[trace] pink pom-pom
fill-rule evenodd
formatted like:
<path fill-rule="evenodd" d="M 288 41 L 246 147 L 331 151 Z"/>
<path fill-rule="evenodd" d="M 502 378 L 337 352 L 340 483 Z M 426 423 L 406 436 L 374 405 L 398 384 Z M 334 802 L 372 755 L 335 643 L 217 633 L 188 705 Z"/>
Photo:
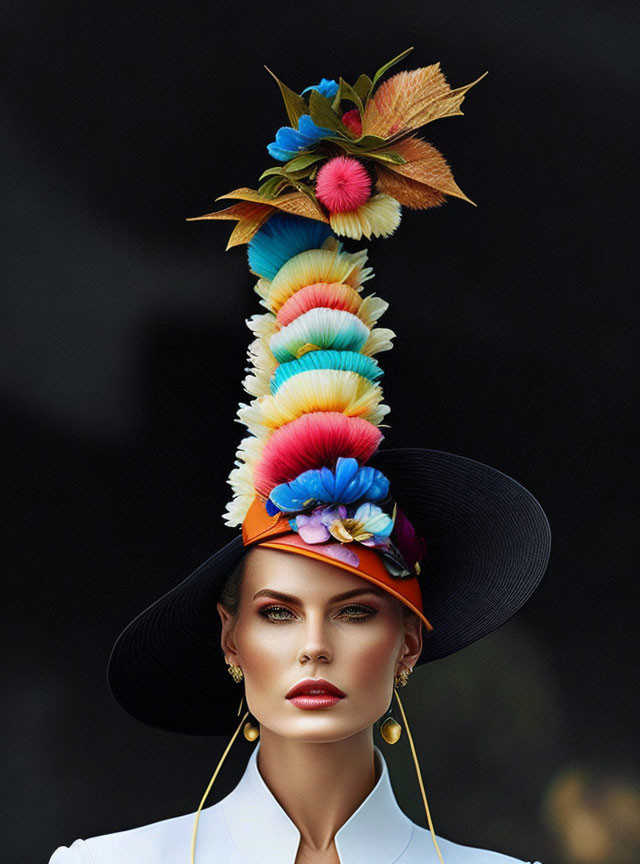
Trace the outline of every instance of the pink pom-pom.
<path fill-rule="evenodd" d="M 353 457 L 361 464 L 366 463 L 376 450 L 384 436 L 376 426 L 360 417 L 350 417 L 338 412 L 310 412 L 277 429 L 266 442 L 261 456 L 253 471 L 253 483 L 257 492 L 267 497 L 275 486 L 292 480 L 305 470 L 333 465 L 339 456 Z"/>
<path fill-rule="evenodd" d="M 344 113 L 342 117 L 342 121 L 345 126 L 359 138 L 362 134 L 362 121 L 360 115 L 359 109 L 355 108 Z"/>
<path fill-rule="evenodd" d="M 327 208 L 331 212 L 347 212 L 355 210 L 369 199 L 371 194 L 371 182 L 365 167 L 356 159 L 350 157 L 340 156 L 332 159 L 323 165 L 319 171 L 316 180 L 316 196 Z"/>

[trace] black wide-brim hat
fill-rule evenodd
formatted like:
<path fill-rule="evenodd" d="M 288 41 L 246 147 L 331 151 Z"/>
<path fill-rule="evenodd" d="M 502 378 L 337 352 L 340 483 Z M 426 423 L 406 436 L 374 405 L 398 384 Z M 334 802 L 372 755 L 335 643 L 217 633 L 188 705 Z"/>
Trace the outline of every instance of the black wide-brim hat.
<path fill-rule="evenodd" d="M 418 448 L 380 450 L 368 462 L 387 476 L 394 497 L 428 545 L 419 578 L 424 610 L 434 629 L 426 634 L 419 663 L 426 663 L 450 655 L 499 628 L 527 601 L 543 577 L 550 553 L 550 528 L 544 512 L 535 497 L 514 479 L 495 469 L 471 459 L 444 452 Z M 220 642 L 221 624 L 216 606 L 226 579 L 247 550 L 240 534 L 205 561 L 196 571 L 137 616 L 120 635 L 109 659 L 108 678 L 112 694 L 125 711 L 138 720 L 161 729 L 189 734 L 228 734 L 235 727 L 240 690 L 227 671 Z"/>

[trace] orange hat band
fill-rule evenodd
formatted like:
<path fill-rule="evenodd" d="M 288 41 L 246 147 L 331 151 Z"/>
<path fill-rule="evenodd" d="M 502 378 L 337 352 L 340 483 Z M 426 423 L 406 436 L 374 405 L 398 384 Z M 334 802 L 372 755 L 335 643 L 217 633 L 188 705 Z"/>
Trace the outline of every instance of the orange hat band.
<path fill-rule="evenodd" d="M 266 512 L 265 499 L 256 496 L 249 508 L 242 525 L 243 546 L 259 545 L 296 553 L 332 564 L 353 573 L 385 590 L 418 615 L 429 632 L 434 629 L 424 614 L 420 585 L 417 577 L 395 578 L 389 573 L 375 547 L 370 547 L 354 541 L 348 544 L 335 541 L 313 544 L 306 543 L 296 532 L 292 531 L 287 517 L 281 513 L 271 516 Z M 348 545 L 348 553 L 343 549 Z"/>

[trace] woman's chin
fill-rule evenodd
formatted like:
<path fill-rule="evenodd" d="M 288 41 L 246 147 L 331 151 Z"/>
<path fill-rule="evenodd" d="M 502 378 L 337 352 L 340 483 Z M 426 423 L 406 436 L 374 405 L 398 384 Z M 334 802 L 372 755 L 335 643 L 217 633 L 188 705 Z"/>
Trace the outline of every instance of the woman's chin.
<path fill-rule="evenodd" d="M 366 728 L 372 726 L 373 721 L 369 722 L 354 723 L 353 718 L 331 716 L 328 711 L 319 711 L 315 712 L 303 712 L 306 715 L 271 724 L 266 727 L 270 733 L 285 738 L 310 743 L 330 743 L 346 739 L 360 732 Z M 261 722 L 261 732 L 265 729 L 265 725 Z"/>

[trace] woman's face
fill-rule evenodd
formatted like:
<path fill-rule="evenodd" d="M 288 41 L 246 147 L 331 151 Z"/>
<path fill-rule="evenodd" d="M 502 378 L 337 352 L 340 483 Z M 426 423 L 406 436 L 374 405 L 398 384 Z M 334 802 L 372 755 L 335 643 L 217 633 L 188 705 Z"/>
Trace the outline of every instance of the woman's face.
<path fill-rule="evenodd" d="M 226 660 L 242 668 L 248 708 L 259 723 L 276 734 L 305 741 L 325 742 L 343 739 L 372 725 L 388 708 L 392 698 L 394 675 L 402 664 L 413 668 L 422 648 L 421 625 L 417 616 L 403 617 L 401 603 L 375 585 L 338 567 L 305 556 L 257 546 L 247 552 L 237 614 L 234 619 L 220 603 L 218 608 L 223 624 L 221 641 Z M 305 708 L 286 697 L 293 686 L 305 679 L 325 679 L 346 694 L 334 704 Z"/>

